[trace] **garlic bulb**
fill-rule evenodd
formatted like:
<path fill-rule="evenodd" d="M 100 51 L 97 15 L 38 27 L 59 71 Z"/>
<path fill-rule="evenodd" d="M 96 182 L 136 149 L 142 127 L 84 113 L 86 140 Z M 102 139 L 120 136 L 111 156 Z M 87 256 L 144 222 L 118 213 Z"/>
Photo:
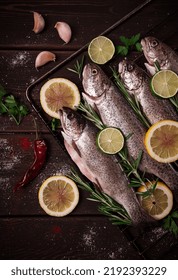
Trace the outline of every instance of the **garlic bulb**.
<path fill-rule="evenodd" d="M 45 27 L 45 23 L 44 19 L 41 14 L 37 13 L 38 12 L 33 12 L 34 20 L 34 26 L 33 31 L 37 34 L 41 32 L 44 28 Z"/>
<path fill-rule="evenodd" d="M 37 68 L 43 65 L 44 65 L 50 61 L 55 61 L 56 57 L 55 54 L 51 53 L 53 52 L 45 51 L 43 51 L 39 53 L 36 58 L 35 63 L 35 68 Z"/>
<path fill-rule="evenodd" d="M 65 43 L 69 43 L 70 39 L 71 39 L 72 33 L 70 26 L 65 22 L 57 22 L 54 27 L 56 28 L 60 37 Z"/>

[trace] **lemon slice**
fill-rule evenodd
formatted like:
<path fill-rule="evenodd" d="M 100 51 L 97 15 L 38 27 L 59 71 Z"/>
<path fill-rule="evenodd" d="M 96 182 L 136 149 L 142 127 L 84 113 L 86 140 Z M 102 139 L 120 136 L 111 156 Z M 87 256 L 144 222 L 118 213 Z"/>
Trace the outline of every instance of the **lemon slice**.
<path fill-rule="evenodd" d="M 110 127 L 109 127 L 100 131 L 97 137 L 97 144 L 101 151 L 108 154 L 115 154 L 117 153 L 123 148 L 124 144 L 124 138 L 120 130 L 116 128 Z"/>
<path fill-rule="evenodd" d="M 113 56 L 115 52 L 115 47 L 112 41 L 108 38 L 104 36 L 98 36 L 91 41 L 88 48 L 88 52 L 90 59 L 94 62 L 98 64 L 104 64 L 110 60 Z"/>
<path fill-rule="evenodd" d="M 163 183 L 158 181 L 155 190 L 154 190 L 152 195 L 144 197 L 145 196 L 139 195 L 139 200 L 141 205 L 149 215 L 158 220 L 162 219 L 168 215 L 172 209 L 173 205 L 173 195 L 170 189 Z M 149 182 L 146 184 L 147 188 L 144 186 L 142 186 L 138 188 L 138 192 L 143 193 L 141 192 L 146 192 L 148 187 L 149 189 L 155 182 Z"/>
<path fill-rule="evenodd" d="M 59 119 L 60 117 L 58 111 L 63 107 L 68 107 L 73 109 L 77 107 L 79 105 L 80 101 L 80 95 L 79 91 L 77 87 L 74 83 L 67 79 L 63 78 L 54 78 L 49 80 L 48 80 L 42 87 L 40 91 L 40 102 L 43 109 L 46 113 L 52 117 Z"/>
<path fill-rule="evenodd" d="M 58 176 L 54 176 L 50 177 L 46 180 L 44 182 L 40 188 L 39 190 L 38 197 L 40 205 L 46 213 L 52 216 L 60 217 L 65 216 L 71 212 L 72 212 L 78 203 L 79 199 L 79 193 L 78 189 L 76 185 L 72 180 L 65 176 L 59 175 Z"/>
<path fill-rule="evenodd" d="M 178 88 L 178 77 L 176 73 L 170 70 L 160 70 L 162 71 L 158 71 L 153 77 L 151 81 L 151 87 L 154 93 L 159 96 L 163 98 L 168 98 L 172 97 L 177 94 Z"/>
<path fill-rule="evenodd" d="M 145 136 L 144 143 L 147 151 L 149 155 L 157 161 L 160 162 L 164 163 L 168 163 L 176 161 L 178 158 L 178 122 L 170 120 L 164 120 L 158 122 L 150 127 L 147 132 Z"/>

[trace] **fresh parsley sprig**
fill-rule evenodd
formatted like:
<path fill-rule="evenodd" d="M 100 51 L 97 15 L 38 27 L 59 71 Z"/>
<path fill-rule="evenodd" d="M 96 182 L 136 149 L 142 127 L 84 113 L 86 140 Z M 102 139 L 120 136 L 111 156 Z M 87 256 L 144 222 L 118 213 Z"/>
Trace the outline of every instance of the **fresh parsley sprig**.
<path fill-rule="evenodd" d="M 130 51 L 134 49 L 135 50 L 140 52 L 142 51 L 142 47 L 139 41 L 140 39 L 140 33 L 139 33 L 135 35 L 134 35 L 130 38 L 128 38 L 124 36 L 120 36 L 119 38 L 122 44 L 123 42 L 123 45 L 120 45 L 116 46 L 116 53 L 122 55 L 122 56 L 126 56 L 129 52 Z"/>
<path fill-rule="evenodd" d="M 178 225 L 176 224 L 175 219 L 178 219 L 178 211 L 174 211 L 166 217 L 163 221 L 163 227 L 166 231 L 167 230 L 172 233 L 177 237 L 178 235 Z"/>
<path fill-rule="evenodd" d="M 0 114 L 6 114 L 12 117 L 18 126 L 21 122 L 22 118 L 28 114 L 28 110 L 26 106 L 17 101 L 13 95 L 11 94 L 7 94 L 6 90 L 0 84 Z"/>

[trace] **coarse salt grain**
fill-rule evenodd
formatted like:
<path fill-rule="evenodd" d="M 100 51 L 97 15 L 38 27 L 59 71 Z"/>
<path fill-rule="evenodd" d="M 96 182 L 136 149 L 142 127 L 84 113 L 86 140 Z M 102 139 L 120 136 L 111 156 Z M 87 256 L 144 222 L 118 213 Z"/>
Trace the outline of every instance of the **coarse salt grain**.
<path fill-rule="evenodd" d="M 16 54 L 16 55 L 11 61 L 11 63 L 10 63 L 12 67 L 18 66 L 22 66 L 26 64 L 28 61 L 29 63 L 30 58 L 30 54 L 28 52 L 24 51 L 25 52 L 20 52 Z"/>

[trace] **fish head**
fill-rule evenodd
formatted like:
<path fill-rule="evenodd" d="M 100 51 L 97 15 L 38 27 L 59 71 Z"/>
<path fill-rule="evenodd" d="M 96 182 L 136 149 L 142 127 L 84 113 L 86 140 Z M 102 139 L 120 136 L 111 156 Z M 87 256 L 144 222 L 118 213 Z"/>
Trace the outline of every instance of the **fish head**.
<path fill-rule="evenodd" d="M 169 53 L 168 47 L 157 39 L 153 37 L 145 37 L 145 38 L 141 40 L 141 43 L 142 47 L 145 57 L 150 65 L 155 65 L 153 64 L 157 61 L 161 67 L 165 67 L 164 66 L 167 62 L 168 57 Z"/>
<path fill-rule="evenodd" d="M 66 107 L 64 107 L 60 110 L 59 114 L 60 114 L 61 123 L 63 130 L 67 136 L 74 140 L 78 140 L 83 132 L 85 125 L 86 124 L 85 119 L 82 115 L 78 113 L 74 110 Z"/>
<path fill-rule="evenodd" d="M 121 61 L 118 66 L 118 72 L 122 82 L 127 90 L 130 91 L 136 91 L 140 89 L 141 89 L 143 83 L 144 75 L 144 74 L 141 68 L 139 67 L 133 62 L 126 59 L 125 59 Z"/>
<path fill-rule="evenodd" d="M 109 80 L 100 67 L 92 63 L 89 63 L 85 65 L 83 72 L 83 78 L 82 82 L 85 93 L 89 96 L 94 100 L 97 100 L 97 98 L 101 97 L 107 90 L 108 89 L 110 84 Z"/>

